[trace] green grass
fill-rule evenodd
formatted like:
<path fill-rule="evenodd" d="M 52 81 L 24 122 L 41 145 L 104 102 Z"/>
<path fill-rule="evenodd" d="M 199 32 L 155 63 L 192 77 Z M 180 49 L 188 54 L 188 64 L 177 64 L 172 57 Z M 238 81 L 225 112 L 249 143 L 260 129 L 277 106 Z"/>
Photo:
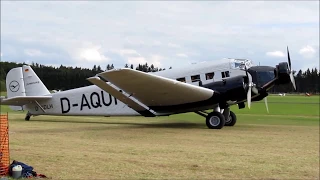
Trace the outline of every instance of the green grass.
<path fill-rule="evenodd" d="M 6 92 L 0 91 L 0 96 L 6 96 L 8 94 Z"/>
<path fill-rule="evenodd" d="M 42 173 L 55 179 L 200 179 L 314 179 L 319 177 L 319 119 L 307 117 L 299 122 L 287 116 L 280 115 L 277 120 L 269 121 L 270 117 L 264 116 L 238 115 L 239 123 L 232 127 L 225 127 L 221 130 L 213 130 L 207 129 L 203 120 L 198 116 L 194 119 L 188 119 L 190 114 L 177 115 L 169 117 L 148 118 L 136 117 L 81 117 L 41 116 L 32 118 L 30 122 L 23 121 L 24 114 L 10 113 L 10 137 L 11 159 L 19 160 L 33 166 L 37 172 Z"/>

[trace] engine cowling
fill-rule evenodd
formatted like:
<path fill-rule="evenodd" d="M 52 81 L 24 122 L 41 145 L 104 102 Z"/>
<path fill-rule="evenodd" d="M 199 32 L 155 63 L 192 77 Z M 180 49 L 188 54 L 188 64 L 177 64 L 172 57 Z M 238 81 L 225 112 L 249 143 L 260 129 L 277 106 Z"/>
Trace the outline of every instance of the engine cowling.
<path fill-rule="evenodd" d="M 278 80 L 277 79 L 277 84 L 286 84 L 291 82 L 290 77 L 290 72 L 291 74 L 289 66 L 287 62 L 280 62 L 282 63 L 278 63 L 280 64 L 276 66 L 275 71 L 275 76 L 276 76 Z"/>
<path fill-rule="evenodd" d="M 248 80 L 247 76 L 243 76 L 242 75 L 238 76 L 232 77 L 225 79 L 221 80 L 223 81 L 218 81 L 214 82 L 204 85 L 204 87 L 217 91 L 221 94 L 221 102 L 232 101 L 239 101 L 245 99 L 246 99 L 248 86 Z"/>

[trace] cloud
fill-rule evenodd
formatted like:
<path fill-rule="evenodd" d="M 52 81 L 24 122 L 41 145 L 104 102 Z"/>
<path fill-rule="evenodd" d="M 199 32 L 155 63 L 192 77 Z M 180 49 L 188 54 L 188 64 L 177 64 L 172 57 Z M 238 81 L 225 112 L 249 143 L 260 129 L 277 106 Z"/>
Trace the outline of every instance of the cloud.
<path fill-rule="evenodd" d="M 1 51 L 5 53 L 6 60 L 18 62 L 28 58 L 38 63 L 47 64 L 54 64 L 83 65 L 92 69 L 93 62 L 104 67 L 106 62 L 116 64 L 123 67 L 126 62 L 154 62 L 166 67 L 173 66 L 181 66 L 187 63 L 189 59 L 196 61 L 214 61 L 225 57 L 246 58 L 258 61 L 266 65 L 271 65 L 269 56 L 283 57 L 286 45 L 290 46 L 293 60 L 299 54 L 299 50 L 305 45 L 311 45 L 316 51 L 313 56 L 308 56 L 306 52 L 302 51 L 301 61 L 293 62 L 293 69 L 300 68 L 307 57 L 310 63 L 317 62 L 319 40 L 319 1 L 283 1 L 279 2 L 271 1 L 227 1 L 223 2 L 215 1 L 202 1 L 198 2 L 188 1 L 163 2 L 159 1 L 134 1 L 126 2 L 96 1 L 88 2 L 66 1 L 37 1 L 33 2 L 15 1 L 3 1 L 1 5 Z M 280 53 L 270 52 L 266 55 L 266 49 L 281 50 Z M 26 49 L 40 50 L 26 53 Z M 189 58 L 182 58 L 184 53 Z"/>
<path fill-rule="evenodd" d="M 151 63 L 148 65 L 152 64 L 156 67 L 161 67 L 162 63 L 161 65 L 161 60 L 165 58 L 159 55 L 151 55 L 149 63 Z"/>
<path fill-rule="evenodd" d="M 103 49 L 101 45 L 96 45 L 90 42 L 83 42 L 80 44 L 75 45 L 75 47 L 67 48 L 67 50 L 73 59 L 76 63 L 84 63 L 88 62 L 97 63 L 102 63 L 107 62 L 111 59 L 104 55 L 104 53 L 107 50 Z"/>
<path fill-rule="evenodd" d="M 168 47 L 175 48 L 180 48 L 180 45 L 172 43 L 168 43 Z"/>
<path fill-rule="evenodd" d="M 148 59 L 148 61 L 146 58 L 142 57 L 128 57 L 128 64 L 134 64 L 132 65 L 137 66 L 139 64 L 143 64 L 148 63 L 149 67 L 152 63 L 155 67 L 161 67 L 161 61 L 162 57 L 158 55 L 151 55 Z"/>
<path fill-rule="evenodd" d="M 184 58 L 188 58 L 188 55 L 187 55 L 183 53 L 180 53 L 176 54 L 176 56 Z"/>
<path fill-rule="evenodd" d="M 128 57 L 127 59 L 129 60 L 127 62 L 130 64 L 132 64 L 136 66 L 139 64 L 143 64 L 147 62 L 145 58 L 143 57 Z"/>
<path fill-rule="evenodd" d="M 118 50 L 111 50 L 114 52 L 118 53 L 123 56 L 141 56 L 136 50 L 130 49 L 122 49 Z"/>
<path fill-rule="evenodd" d="M 3 54 L 2 51 L 0 55 L 2 58 Z"/>
<path fill-rule="evenodd" d="M 299 50 L 299 54 L 300 54 L 306 58 L 310 58 L 314 57 L 314 56 L 316 52 L 316 51 L 312 46 L 308 45 L 304 47 Z"/>
<path fill-rule="evenodd" d="M 92 49 L 87 49 L 83 50 L 80 54 L 81 59 L 92 62 L 97 62 L 106 61 L 110 60 L 108 58 L 101 54 L 100 53 L 97 49 L 91 48 Z"/>
<path fill-rule="evenodd" d="M 27 56 L 34 57 L 45 56 L 46 54 L 41 51 L 37 49 L 25 49 L 24 52 Z"/>
<path fill-rule="evenodd" d="M 163 44 L 161 42 L 156 40 L 156 41 L 153 42 L 154 47 L 155 46 L 159 46 Z"/>
<path fill-rule="evenodd" d="M 149 65 L 152 64 L 157 67 L 158 67 L 161 65 L 161 61 L 163 58 L 162 56 L 158 55 L 151 54 L 146 56 L 146 57 L 143 56 L 135 50 L 133 49 L 113 49 L 110 51 L 117 53 L 126 59 L 128 64 L 132 64 L 136 66 L 139 64 L 143 64 L 148 63 Z"/>
<path fill-rule="evenodd" d="M 267 56 L 276 57 L 283 57 L 286 55 L 281 51 L 275 51 L 271 52 L 267 52 L 266 54 Z"/>

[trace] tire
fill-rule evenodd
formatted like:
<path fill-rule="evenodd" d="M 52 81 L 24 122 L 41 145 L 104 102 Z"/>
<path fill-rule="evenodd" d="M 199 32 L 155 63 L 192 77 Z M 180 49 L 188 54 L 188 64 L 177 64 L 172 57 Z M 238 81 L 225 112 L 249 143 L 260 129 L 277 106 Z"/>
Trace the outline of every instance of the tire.
<path fill-rule="evenodd" d="M 30 116 L 28 114 L 25 118 L 26 121 L 29 121 L 30 120 Z"/>
<path fill-rule="evenodd" d="M 229 116 L 230 120 L 226 120 L 225 125 L 226 126 L 234 126 L 236 124 L 237 118 L 235 114 L 235 112 L 234 114 L 231 110 L 230 112 L 230 115 Z"/>
<path fill-rule="evenodd" d="M 219 112 L 211 112 L 211 114 L 210 112 L 206 118 L 206 124 L 209 129 L 219 129 L 223 128 L 223 127 L 225 124 L 225 119 L 223 115 Z"/>

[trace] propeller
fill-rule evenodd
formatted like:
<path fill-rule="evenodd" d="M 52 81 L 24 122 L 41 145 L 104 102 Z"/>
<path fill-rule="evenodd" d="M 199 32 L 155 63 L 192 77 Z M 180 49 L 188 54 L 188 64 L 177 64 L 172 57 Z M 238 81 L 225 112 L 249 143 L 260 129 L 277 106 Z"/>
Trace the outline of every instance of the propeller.
<path fill-rule="evenodd" d="M 291 64 L 290 56 L 288 47 L 287 45 L 287 50 L 288 62 L 290 74 L 290 79 L 293 86 L 296 91 L 296 87 L 294 78 L 292 69 Z"/>
<path fill-rule="evenodd" d="M 248 72 L 246 67 L 245 65 L 245 69 L 246 75 L 248 79 L 248 86 L 247 99 L 248 107 L 250 110 L 251 104 L 251 96 L 252 98 L 251 94 L 253 94 L 250 92 L 255 92 L 253 93 L 258 94 L 258 89 L 257 89 L 252 81 L 252 77 Z"/>
<path fill-rule="evenodd" d="M 268 113 L 269 113 L 269 110 L 267 101 L 267 97 L 264 98 L 266 108 Z"/>

